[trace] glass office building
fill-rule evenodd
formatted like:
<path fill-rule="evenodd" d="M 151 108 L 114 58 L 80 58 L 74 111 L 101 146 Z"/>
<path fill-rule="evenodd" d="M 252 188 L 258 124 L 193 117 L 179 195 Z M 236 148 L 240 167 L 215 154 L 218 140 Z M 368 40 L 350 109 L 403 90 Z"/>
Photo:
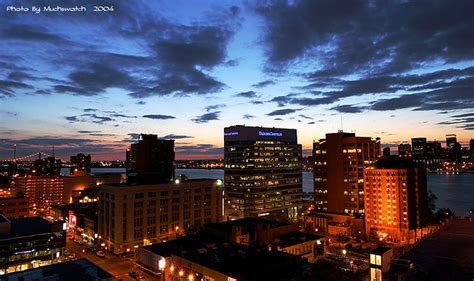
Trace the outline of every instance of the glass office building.
<path fill-rule="evenodd" d="M 225 211 L 227 219 L 234 219 L 246 217 L 266 217 L 279 220 L 295 220 L 299 209 L 302 205 L 302 147 L 297 141 L 297 133 L 295 129 L 286 129 L 239 126 L 228 127 L 224 128 L 224 150 L 225 166 L 224 173 L 226 197 Z"/>

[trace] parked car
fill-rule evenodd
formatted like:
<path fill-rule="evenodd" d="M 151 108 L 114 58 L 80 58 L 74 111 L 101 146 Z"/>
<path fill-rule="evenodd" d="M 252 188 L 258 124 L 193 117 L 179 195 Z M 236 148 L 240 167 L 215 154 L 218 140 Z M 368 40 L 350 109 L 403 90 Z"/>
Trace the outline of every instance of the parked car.
<path fill-rule="evenodd" d="M 105 257 L 105 255 L 106 255 L 104 251 L 98 251 L 97 250 L 96 255 L 100 257 Z"/>
<path fill-rule="evenodd" d="M 96 247 L 90 247 L 87 249 L 93 253 L 95 253 L 99 251 L 100 250 Z"/>
<path fill-rule="evenodd" d="M 140 280 L 145 279 L 143 275 L 141 273 L 134 271 L 130 272 L 129 271 L 129 276 L 137 280 Z"/>
<path fill-rule="evenodd" d="M 407 259 L 398 258 L 393 261 L 392 266 L 399 267 L 407 269 L 414 269 L 415 267 L 415 266 L 414 262 L 408 259 Z"/>

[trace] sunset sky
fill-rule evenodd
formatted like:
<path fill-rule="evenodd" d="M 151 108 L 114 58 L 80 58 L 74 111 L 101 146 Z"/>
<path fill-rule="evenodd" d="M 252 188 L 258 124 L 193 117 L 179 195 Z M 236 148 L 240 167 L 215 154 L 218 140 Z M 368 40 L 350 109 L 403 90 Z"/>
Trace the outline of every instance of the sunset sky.
<path fill-rule="evenodd" d="M 65 160 L 77 152 L 91 153 L 94 160 L 124 159 L 126 147 L 141 133 L 150 133 L 176 140 L 177 159 L 222 158 L 223 127 L 240 124 L 298 129 L 299 142 L 308 153 L 314 140 L 341 129 L 364 136 L 379 136 L 387 147 L 419 136 L 441 140 L 449 133 L 455 133 L 465 144 L 474 134 L 474 1 L 247 1 L 128 1 L 2 0 L 0 7 L 0 159 L 11 159 L 15 142 L 20 156 L 40 151 L 51 153 L 53 144 L 57 155 Z M 6 12 L 7 5 L 30 7 L 86 5 L 86 13 Z M 93 3 L 114 5 L 114 12 L 93 12 Z"/>

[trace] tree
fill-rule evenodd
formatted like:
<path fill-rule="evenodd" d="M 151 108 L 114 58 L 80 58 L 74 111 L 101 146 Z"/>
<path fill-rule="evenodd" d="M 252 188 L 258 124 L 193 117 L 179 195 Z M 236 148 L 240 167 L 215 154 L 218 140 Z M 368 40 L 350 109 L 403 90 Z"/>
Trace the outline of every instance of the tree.
<path fill-rule="evenodd" d="M 434 212 L 436 208 L 436 200 L 439 198 L 431 191 L 429 191 L 428 196 L 428 206 L 431 211 Z"/>
<path fill-rule="evenodd" d="M 443 209 L 439 209 L 434 215 L 436 221 L 443 221 L 454 215 L 454 214 L 449 208 L 445 208 Z"/>
<path fill-rule="evenodd" d="M 340 243 L 344 244 L 350 241 L 350 238 L 341 233 L 339 233 L 338 235 L 337 233 L 335 240 Z"/>

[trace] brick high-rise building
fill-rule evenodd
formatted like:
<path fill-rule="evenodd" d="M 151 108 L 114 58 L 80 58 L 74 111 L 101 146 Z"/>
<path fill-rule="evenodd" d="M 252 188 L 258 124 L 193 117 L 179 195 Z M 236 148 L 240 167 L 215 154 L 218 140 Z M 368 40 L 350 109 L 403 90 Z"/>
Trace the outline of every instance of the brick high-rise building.
<path fill-rule="evenodd" d="M 279 220 L 294 220 L 302 204 L 303 195 L 302 190 L 302 147 L 297 141 L 297 132 L 293 129 L 286 129 L 240 126 L 232 126 L 224 129 L 224 154 L 225 164 L 224 173 L 226 196 L 226 218 L 233 219 L 248 217 L 267 217 Z"/>
<path fill-rule="evenodd" d="M 27 176 L 25 177 L 17 177 L 14 181 L 14 188 L 18 194 L 26 196 L 29 201 L 29 207 L 33 214 L 49 214 L 53 205 L 59 205 L 63 203 L 64 180 L 62 176 Z"/>
<path fill-rule="evenodd" d="M 0 215 L 3 215 L 9 219 L 14 218 L 18 218 L 27 217 L 30 215 L 29 210 L 29 199 L 25 196 L 17 196 L 14 195 L 10 196 L 0 196 Z"/>
<path fill-rule="evenodd" d="M 137 143 L 131 144 L 130 150 L 127 151 L 126 158 L 128 182 L 131 184 L 149 184 L 164 183 L 172 181 L 174 178 L 175 169 L 174 164 L 175 157 L 174 146 L 174 140 L 160 139 L 155 135 L 141 134 L 141 138 Z"/>
<path fill-rule="evenodd" d="M 364 175 L 365 203 L 365 212 L 366 234 L 381 237 L 379 238 L 400 242 L 408 242 L 410 238 L 415 238 L 415 230 L 425 226 L 427 222 L 428 203 L 426 169 L 422 168 L 411 159 L 403 157 L 390 157 L 378 160 L 372 167 L 365 170 Z"/>
<path fill-rule="evenodd" d="M 363 169 L 371 164 L 379 158 L 380 154 L 380 138 L 362 137 L 358 137 L 353 133 L 338 132 L 334 133 L 326 134 L 326 139 L 321 139 L 313 143 L 314 175 L 314 181 L 315 203 L 316 210 L 339 213 L 344 213 L 352 215 L 358 214 L 363 215 L 364 207 Z"/>

